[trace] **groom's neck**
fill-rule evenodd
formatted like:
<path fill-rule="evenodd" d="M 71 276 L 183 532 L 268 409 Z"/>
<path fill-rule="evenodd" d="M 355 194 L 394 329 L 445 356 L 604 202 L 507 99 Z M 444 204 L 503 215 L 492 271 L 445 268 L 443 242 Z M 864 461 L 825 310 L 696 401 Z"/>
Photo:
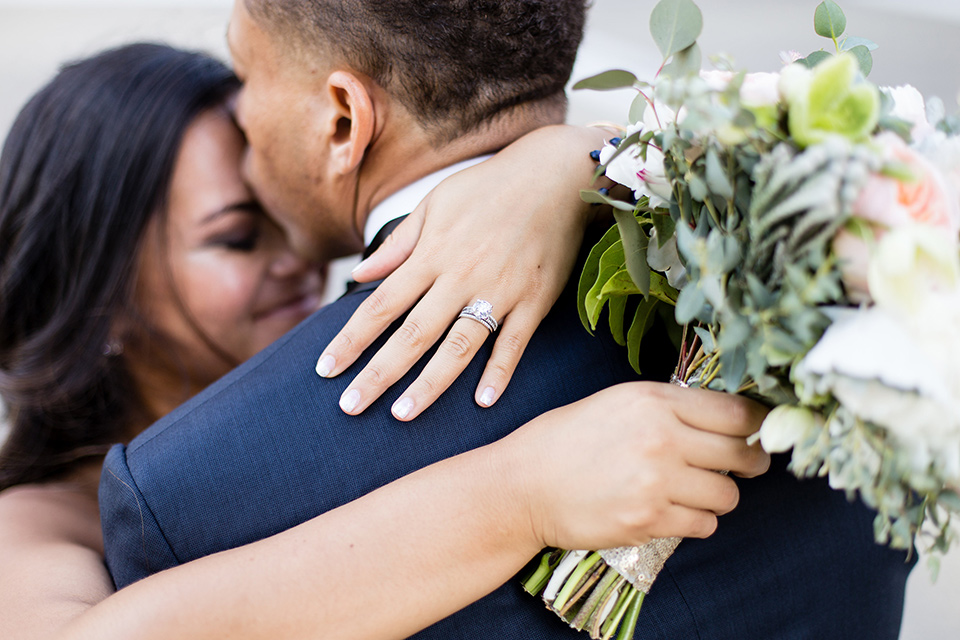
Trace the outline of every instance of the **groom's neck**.
<path fill-rule="evenodd" d="M 357 209 L 358 228 L 362 229 L 371 210 L 392 194 L 417 180 L 458 162 L 498 151 L 524 135 L 543 126 L 562 123 L 564 115 L 563 109 L 545 109 L 522 105 L 513 109 L 509 115 L 498 117 L 444 143 L 436 144 L 428 132 L 418 127 L 387 127 L 374 142 L 365 157 L 358 188 Z"/>

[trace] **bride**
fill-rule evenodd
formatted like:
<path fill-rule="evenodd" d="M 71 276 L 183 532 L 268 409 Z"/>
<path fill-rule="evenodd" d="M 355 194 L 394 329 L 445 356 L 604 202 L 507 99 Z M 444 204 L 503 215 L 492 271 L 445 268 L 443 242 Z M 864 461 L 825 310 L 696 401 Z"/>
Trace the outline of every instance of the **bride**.
<path fill-rule="evenodd" d="M 533 421 L 505 440 L 427 468 L 283 535 L 155 575 L 115 595 L 104 564 L 96 494 L 102 456 L 110 444 L 128 439 L 296 325 L 320 306 L 326 267 L 300 259 L 242 181 L 239 168 L 244 142 L 225 106 L 238 83 L 228 69 L 210 58 L 160 45 L 137 44 L 110 51 L 67 67 L 25 106 L 10 133 L 0 159 L 0 393 L 9 407 L 10 433 L 0 455 L 0 631 L 3 638 L 141 637 L 143 625 L 163 637 L 222 637 L 228 627 L 232 637 L 280 636 L 317 613 L 316 563 L 343 562 L 342 573 L 357 576 L 357 586 L 338 585 L 338 597 L 355 604 L 372 595 L 364 571 L 409 574 L 410 555 L 387 558 L 371 568 L 356 560 L 323 558 L 323 542 L 351 533 L 385 547 L 405 531 L 425 526 L 418 510 L 426 506 L 442 520 L 433 536 L 412 536 L 410 544 L 450 550 L 454 558 L 419 570 L 438 607 L 366 607 L 378 636 L 426 626 L 505 582 L 547 542 L 582 549 L 642 542 L 657 535 L 707 536 L 737 500 L 733 481 L 703 469 L 728 468 L 749 476 L 764 472 L 769 458 L 743 441 L 761 420 L 762 410 L 746 401 L 710 393 L 639 384 L 621 386 Z M 641 445 L 653 428 L 686 441 L 699 456 L 669 458 Z M 582 131 L 563 137 L 553 133 L 537 154 L 585 153 Z M 548 189 L 586 178 L 559 161 L 537 178 Z M 471 543 L 458 519 L 466 501 L 479 542 L 501 535 L 504 545 Z M 457 216 L 481 199 L 447 193 L 444 201 Z M 659 475 L 637 483 L 636 469 L 657 455 Z M 557 533 L 553 540 L 531 539 L 531 518 Z M 268 581 L 245 579 L 251 562 L 270 566 Z M 412 597 L 400 580 L 376 598 Z M 583 463 L 594 449 L 610 462 L 601 469 Z M 716 434 L 686 427 L 711 415 Z M 632 418 L 643 409 L 662 419 L 641 426 Z M 547 247 L 573 239 L 544 236 L 529 240 Z M 674 415 L 649 399 L 655 395 L 679 408 Z M 682 493 L 685 477 L 701 488 L 694 497 Z M 604 428 L 585 418 L 604 406 Z M 548 219 L 559 215 L 552 206 L 530 213 Z M 566 215 L 583 216 L 579 202 L 569 202 Z M 564 478 L 568 493 L 556 495 L 557 478 Z M 553 465 L 525 464 L 549 454 Z M 489 224 L 490 233 L 505 232 L 507 224 Z M 501 158 L 505 174 L 516 169 Z M 717 419 L 728 412 L 740 421 Z M 435 254 L 440 268 L 448 257 Z"/>

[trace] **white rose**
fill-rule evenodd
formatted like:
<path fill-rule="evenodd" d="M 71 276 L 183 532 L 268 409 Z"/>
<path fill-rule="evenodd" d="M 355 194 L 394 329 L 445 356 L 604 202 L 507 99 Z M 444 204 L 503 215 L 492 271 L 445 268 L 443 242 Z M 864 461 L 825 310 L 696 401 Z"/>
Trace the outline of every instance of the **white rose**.
<path fill-rule="evenodd" d="M 949 231 L 920 224 L 908 224 L 892 229 L 883 235 L 869 261 L 867 277 L 870 294 L 877 305 L 905 317 L 914 316 L 918 308 L 934 295 L 960 296 L 960 258 L 957 241 Z"/>
<path fill-rule="evenodd" d="M 949 478 L 960 479 L 960 337 L 953 329 L 960 320 L 960 296 L 956 296 L 954 304 L 941 305 L 938 311 L 908 319 L 880 307 L 848 311 L 837 318 L 814 347 L 796 367 L 793 374 L 808 395 L 833 394 L 854 416 L 887 429 L 916 471 L 921 472 L 934 461 Z"/>
<path fill-rule="evenodd" d="M 739 93 L 740 99 L 744 106 L 754 108 L 776 106 L 780 99 L 779 86 L 779 74 L 775 73 L 759 72 L 745 74 Z M 701 77 L 711 90 L 722 92 L 727 88 L 735 76 L 734 72 L 714 70 L 701 71 Z"/>
<path fill-rule="evenodd" d="M 918 90 L 909 84 L 895 87 L 884 87 L 880 89 L 893 100 L 894 106 L 892 113 L 894 117 L 907 121 L 912 125 L 911 135 L 914 140 L 920 140 L 934 131 L 928 120 L 924 98 Z"/>
<path fill-rule="evenodd" d="M 823 424 L 822 418 L 807 408 L 784 405 L 773 408 L 764 420 L 760 430 L 760 439 L 763 449 L 769 453 L 778 453 L 788 451 L 821 428 Z"/>

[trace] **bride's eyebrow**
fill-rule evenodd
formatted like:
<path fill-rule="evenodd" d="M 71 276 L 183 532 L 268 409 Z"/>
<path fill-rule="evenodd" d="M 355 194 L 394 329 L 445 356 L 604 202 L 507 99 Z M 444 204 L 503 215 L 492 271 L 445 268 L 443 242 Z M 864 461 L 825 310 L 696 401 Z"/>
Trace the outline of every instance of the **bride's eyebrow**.
<path fill-rule="evenodd" d="M 207 215 L 201 220 L 201 224 L 207 224 L 228 213 L 235 212 L 239 212 L 260 213 L 262 210 L 261 206 L 255 200 L 248 200 L 229 204 Z"/>

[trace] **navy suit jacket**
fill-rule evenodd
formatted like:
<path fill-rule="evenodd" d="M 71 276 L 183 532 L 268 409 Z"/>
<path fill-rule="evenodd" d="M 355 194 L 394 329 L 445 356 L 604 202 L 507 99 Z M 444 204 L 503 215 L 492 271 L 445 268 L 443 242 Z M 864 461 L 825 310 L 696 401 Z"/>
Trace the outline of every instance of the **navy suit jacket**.
<path fill-rule="evenodd" d="M 623 351 L 602 331 L 593 338 L 580 325 L 572 292 L 568 291 L 538 330 L 505 394 L 492 409 L 480 409 L 472 399 L 491 343 L 439 401 L 410 424 L 392 418 L 388 403 L 418 375 L 418 367 L 360 417 L 350 417 L 339 411 L 337 399 L 374 350 L 336 380 L 320 379 L 313 370 L 317 356 L 372 288 L 364 287 L 319 311 L 269 348 L 148 429 L 128 446 L 116 446 L 108 455 L 99 491 L 108 566 L 119 588 L 151 574 L 200 557 L 267 537 L 343 504 L 430 463 L 497 440 L 539 414 L 634 377 Z M 797 638 L 897 638 L 905 583 L 911 565 L 904 555 L 874 544 L 871 512 L 819 481 L 799 482 L 786 472 L 781 458 L 770 472 L 758 479 L 738 480 L 742 501 L 735 511 L 720 519 L 718 532 L 707 540 L 685 540 L 659 577 L 642 610 L 636 638 Z M 419 639 L 581 638 L 511 580 L 490 595 L 416 635 Z M 335 637 L 337 632 L 318 628 L 317 637 Z M 657 351 L 653 338 L 644 349 Z"/>

